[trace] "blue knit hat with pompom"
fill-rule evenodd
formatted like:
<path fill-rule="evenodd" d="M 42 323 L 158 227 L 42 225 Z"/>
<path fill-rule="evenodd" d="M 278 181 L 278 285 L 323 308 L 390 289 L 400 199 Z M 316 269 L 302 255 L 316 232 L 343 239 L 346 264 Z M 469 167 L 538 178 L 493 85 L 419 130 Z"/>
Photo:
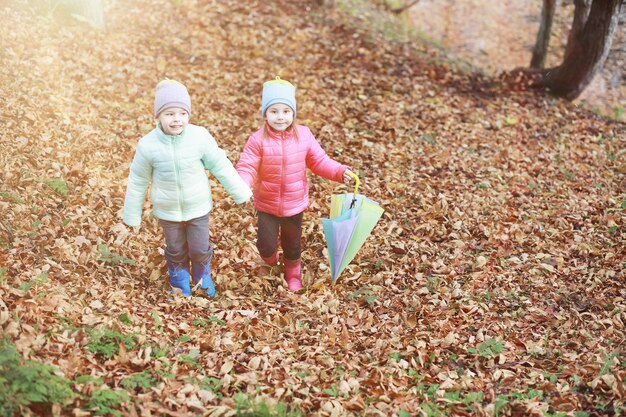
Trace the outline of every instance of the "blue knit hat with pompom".
<path fill-rule="evenodd" d="M 262 105 L 261 114 L 263 118 L 268 107 L 277 103 L 287 104 L 293 111 L 295 118 L 296 110 L 295 86 L 288 81 L 282 80 L 278 75 L 274 80 L 268 81 L 263 84 L 262 99 Z"/>

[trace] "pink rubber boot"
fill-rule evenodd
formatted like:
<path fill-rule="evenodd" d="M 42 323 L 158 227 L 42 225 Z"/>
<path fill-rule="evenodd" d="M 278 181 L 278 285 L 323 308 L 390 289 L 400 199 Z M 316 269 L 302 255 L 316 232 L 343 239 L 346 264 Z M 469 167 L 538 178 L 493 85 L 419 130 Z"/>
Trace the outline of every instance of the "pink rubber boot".
<path fill-rule="evenodd" d="M 284 259 L 285 269 L 285 279 L 287 283 L 289 291 L 295 292 L 302 289 L 301 272 L 301 259 L 293 260 Z"/>

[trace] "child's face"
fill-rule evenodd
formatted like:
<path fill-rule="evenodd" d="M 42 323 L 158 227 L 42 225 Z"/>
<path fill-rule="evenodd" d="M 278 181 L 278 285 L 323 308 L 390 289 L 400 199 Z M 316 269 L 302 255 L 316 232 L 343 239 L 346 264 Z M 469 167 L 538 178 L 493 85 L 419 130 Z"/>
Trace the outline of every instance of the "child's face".
<path fill-rule="evenodd" d="M 163 132 L 169 135 L 175 136 L 181 134 L 188 124 L 189 122 L 189 115 L 187 111 L 181 108 L 172 107 L 164 110 L 158 115 L 157 120 L 161 125 Z"/>
<path fill-rule="evenodd" d="M 281 103 L 277 103 L 268 107 L 265 117 L 267 121 L 272 128 L 277 131 L 285 131 L 293 122 L 293 118 L 294 116 L 293 111 L 288 105 Z"/>

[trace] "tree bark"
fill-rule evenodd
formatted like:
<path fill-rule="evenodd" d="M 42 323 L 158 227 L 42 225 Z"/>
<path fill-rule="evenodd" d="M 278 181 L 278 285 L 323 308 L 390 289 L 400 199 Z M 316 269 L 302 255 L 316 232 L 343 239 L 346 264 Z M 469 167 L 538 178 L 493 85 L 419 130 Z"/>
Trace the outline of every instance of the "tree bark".
<path fill-rule="evenodd" d="M 559 7 L 559 0 L 544 0 L 542 8 L 540 27 L 537 36 L 535 47 L 534 47 L 530 65 L 531 68 L 538 69 L 544 68 L 545 64 L 545 61 L 550 40 L 552 26 L 556 9 Z"/>
<path fill-rule="evenodd" d="M 546 72 L 541 84 L 549 89 L 554 95 L 571 100 L 577 98 L 591 81 L 595 75 L 603 66 L 610 50 L 613 35 L 617 26 L 621 0 L 576 0 L 576 6 L 574 19 L 568 40 L 563 61 L 559 66 Z M 586 7 L 591 2 L 591 6 Z"/>
<path fill-rule="evenodd" d="M 572 52 L 576 43 L 575 39 L 580 36 L 584 28 L 590 12 L 591 6 L 593 0 L 575 0 L 574 2 L 575 6 L 573 22 L 568 35 L 568 40 L 564 56 L 565 57 L 569 56 Z"/>

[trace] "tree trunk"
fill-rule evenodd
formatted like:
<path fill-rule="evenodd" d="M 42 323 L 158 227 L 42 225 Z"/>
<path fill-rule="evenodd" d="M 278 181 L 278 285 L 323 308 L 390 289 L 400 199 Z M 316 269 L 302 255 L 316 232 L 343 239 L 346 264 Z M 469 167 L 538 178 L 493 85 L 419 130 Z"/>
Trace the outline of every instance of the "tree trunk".
<path fill-rule="evenodd" d="M 546 56 L 550 39 L 552 25 L 556 9 L 559 7 L 559 0 L 544 0 L 542 8 L 540 27 L 537 36 L 535 47 L 534 47 L 530 65 L 531 68 L 538 69 L 544 68 Z"/>
<path fill-rule="evenodd" d="M 568 36 L 568 41 L 564 55 L 564 57 L 568 57 L 575 48 L 576 43 L 575 39 L 580 36 L 585 26 L 591 8 L 592 0 L 574 0 L 575 8 L 573 21 Z"/>
<path fill-rule="evenodd" d="M 593 0 L 589 8 L 585 7 L 592 0 L 576 0 L 575 15 L 567 45 L 563 62 L 557 67 L 547 71 L 541 83 L 557 96 L 572 100 L 578 97 L 584 89 L 591 81 L 596 73 L 602 68 L 610 50 L 613 35 L 617 26 L 621 0 Z"/>

